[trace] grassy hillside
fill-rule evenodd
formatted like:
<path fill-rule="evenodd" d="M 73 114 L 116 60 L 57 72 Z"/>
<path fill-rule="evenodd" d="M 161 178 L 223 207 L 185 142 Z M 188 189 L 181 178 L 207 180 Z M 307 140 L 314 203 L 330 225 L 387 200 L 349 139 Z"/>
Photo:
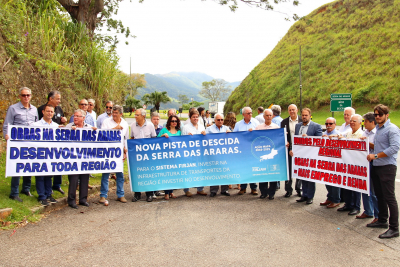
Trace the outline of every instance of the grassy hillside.
<path fill-rule="evenodd" d="M 279 104 L 284 107 L 291 103 L 299 104 L 299 47 L 302 46 L 302 53 L 303 107 L 319 108 L 330 104 L 330 93 L 353 93 L 353 106 L 372 106 L 377 103 L 384 103 L 395 109 L 400 106 L 400 20 L 400 0 L 339 0 L 322 6 L 294 24 L 270 54 L 254 68 L 242 83 L 230 96 L 225 107 L 225 112 L 230 111 L 238 112 L 240 108 L 247 105 L 255 108 L 259 106 L 267 106 L 272 103 Z"/>

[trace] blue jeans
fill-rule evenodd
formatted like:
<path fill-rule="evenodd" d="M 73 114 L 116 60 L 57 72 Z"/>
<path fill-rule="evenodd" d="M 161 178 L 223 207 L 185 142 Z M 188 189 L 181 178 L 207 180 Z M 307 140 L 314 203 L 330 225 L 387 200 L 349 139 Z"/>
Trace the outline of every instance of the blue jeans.
<path fill-rule="evenodd" d="M 38 195 L 38 200 L 43 200 L 49 198 L 52 194 L 52 176 L 36 176 L 36 188 Z"/>
<path fill-rule="evenodd" d="M 251 190 L 257 190 L 257 184 L 255 183 L 250 183 L 250 186 Z M 245 190 L 247 187 L 247 183 L 245 184 L 241 184 L 240 187 L 241 189 L 239 190 Z"/>
<path fill-rule="evenodd" d="M 164 190 L 164 193 L 167 194 L 172 194 L 173 192 L 173 190 Z"/>
<path fill-rule="evenodd" d="M 60 175 L 55 175 L 53 179 L 53 182 L 52 189 L 59 189 L 61 187 L 62 181 L 62 176 Z"/>
<path fill-rule="evenodd" d="M 333 202 L 334 203 L 340 203 L 340 188 L 338 187 L 327 185 L 326 184 L 326 188 L 328 192 L 327 197 L 328 200 Z"/>
<path fill-rule="evenodd" d="M 362 194 L 362 198 L 364 209 L 365 214 L 369 216 L 374 216 L 374 218 L 378 218 L 379 211 L 378 207 L 378 203 L 373 186 L 373 184 L 371 181 L 370 186 L 370 196 L 367 195 L 369 194 Z"/>
<path fill-rule="evenodd" d="M 106 199 L 108 195 L 109 185 L 109 177 L 110 173 L 103 173 L 102 176 L 101 182 L 100 197 L 105 197 Z M 117 173 L 116 174 L 117 194 L 118 199 L 119 198 L 124 196 L 124 187 L 123 189 L 124 184 L 124 180 L 123 173 L 121 172 Z"/>
<path fill-rule="evenodd" d="M 22 177 L 12 177 L 11 180 L 11 190 L 10 197 L 17 196 L 19 196 L 19 190 L 20 178 Z M 30 192 L 31 182 L 31 177 L 29 176 L 24 176 L 23 179 L 22 190 L 20 191 L 26 192 Z"/>
<path fill-rule="evenodd" d="M 302 184 L 303 192 L 302 196 L 307 198 L 309 199 L 313 199 L 314 197 L 316 188 L 315 187 L 315 182 L 311 182 L 303 180 L 302 179 Z"/>
<path fill-rule="evenodd" d="M 197 187 L 197 191 L 200 192 L 204 190 L 204 187 Z M 186 189 L 183 189 L 185 193 L 189 191 L 189 188 L 184 188 Z"/>

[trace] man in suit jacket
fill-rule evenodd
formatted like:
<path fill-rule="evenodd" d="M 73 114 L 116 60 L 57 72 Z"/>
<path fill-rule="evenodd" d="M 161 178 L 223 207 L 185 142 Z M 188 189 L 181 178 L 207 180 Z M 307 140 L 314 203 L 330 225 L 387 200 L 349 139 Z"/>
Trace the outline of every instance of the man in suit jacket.
<path fill-rule="evenodd" d="M 289 143 L 288 152 L 292 150 L 292 136 L 293 136 L 295 132 L 295 125 L 301 122 L 301 117 L 297 115 L 298 110 L 297 106 L 294 104 L 292 104 L 288 106 L 289 117 L 283 120 L 280 124 L 281 128 L 286 128 L 287 134 L 287 140 Z M 292 184 L 292 174 L 291 176 L 292 168 L 292 159 L 290 155 L 289 155 L 288 159 L 289 171 L 289 180 L 285 182 L 285 190 L 286 192 L 285 197 L 289 197 L 291 196 L 293 191 Z M 301 180 L 296 178 L 295 189 L 299 197 L 301 197 Z"/>
<path fill-rule="evenodd" d="M 322 127 L 318 124 L 311 121 L 311 110 L 308 108 L 304 108 L 301 113 L 302 119 L 302 123 L 296 124 L 295 129 L 295 135 L 310 136 L 322 136 Z M 303 180 L 302 183 L 303 193 L 301 198 L 295 201 L 300 202 L 306 202 L 306 204 L 313 204 L 313 198 L 315 194 L 315 183 L 313 182 Z M 293 158 L 293 151 L 290 151 L 289 154 Z"/>

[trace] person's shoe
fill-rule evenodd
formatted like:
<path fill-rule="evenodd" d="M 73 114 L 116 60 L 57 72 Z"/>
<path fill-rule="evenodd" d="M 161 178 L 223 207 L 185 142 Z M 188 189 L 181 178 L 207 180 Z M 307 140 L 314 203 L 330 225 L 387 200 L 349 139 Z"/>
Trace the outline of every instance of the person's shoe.
<path fill-rule="evenodd" d="M 164 197 L 165 200 L 169 200 L 169 194 L 165 194 Z"/>
<path fill-rule="evenodd" d="M 341 212 L 350 211 L 353 209 L 346 207 L 346 205 L 345 205 L 342 207 L 337 209 L 337 211 Z"/>
<path fill-rule="evenodd" d="M 285 192 L 287 193 L 283 196 L 287 198 L 291 196 L 292 194 L 292 192 Z"/>
<path fill-rule="evenodd" d="M 320 206 L 326 206 L 332 203 L 332 201 L 328 200 L 324 201 L 326 202 L 322 202 L 321 201 Z"/>
<path fill-rule="evenodd" d="M 157 199 L 157 196 L 154 194 L 152 195 L 153 199 Z"/>
<path fill-rule="evenodd" d="M 50 203 L 45 199 L 41 200 L 38 201 L 40 202 L 42 206 L 48 206 L 52 203 Z"/>
<path fill-rule="evenodd" d="M 223 192 L 221 192 L 221 195 L 230 196 L 230 193 L 227 191 Z"/>
<path fill-rule="evenodd" d="M 80 205 L 84 206 L 89 207 L 89 203 L 87 202 L 79 202 L 79 206 Z"/>
<path fill-rule="evenodd" d="M 177 198 L 172 192 L 171 194 L 170 192 L 169 197 L 174 199 Z M 167 193 L 167 195 L 168 195 L 168 194 Z"/>
<path fill-rule="evenodd" d="M 301 191 L 296 191 L 298 197 L 302 197 Z"/>
<path fill-rule="evenodd" d="M 70 207 L 74 209 L 78 209 L 78 206 L 75 204 L 69 204 L 69 208 Z"/>
<path fill-rule="evenodd" d="M 18 196 L 9 196 L 10 199 L 15 200 L 21 202 L 23 202 L 23 200 Z"/>
<path fill-rule="evenodd" d="M 265 195 L 261 194 L 260 197 L 260 199 L 264 199 L 268 197 L 268 195 Z"/>
<path fill-rule="evenodd" d="M 216 195 L 216 193 L 215 192 L 211 192 L 210 195 L 210 197 L 215 197 Z"/>
<path fill-rule="evenodd" d="M 60 188 L 53 188 L 53 191 L 57 191 L 64 195 L 65 193 L 64 189 L 63 191 L 62 188 L 58 187 Z"/>
<path fill-rule="evenodd" d="M 364 211 L 361 215 L 356 216 L 356 219 L 362 219 L 369 218 L 373 218 L 373 216 L 370 216 L 366 214 L 365 213 Z"/>
<path fill-rule="evenodd" d="M 307 198 L 306 197 L 301 197 L 301 198 L 296 200 L 296 202 L 300 202 L 298 203 L 303 202 L 307 201 Z"/>
<path fill-rule="evenodd" d="M 163 196 L 166 194 L 164 193 L 159 191 L 155 191 L 155 195 L 158 196 Z"/>
<path fill-rule="evenodd" d="M 93 189 L 93 186 L 92 185 L 88 185 L 88 189 Z"/>
<path fill-rule="evenodd" d="M 379 222 L 379 220 L 376 221 L 366 225 L 368 226 L 366 227 L 379 228 L 386 228 L 384 229 L 388 228 L 388 223 Z"/>
<path fill-rule="evenodd" d="M 340 205 L 340 203 L 335 203 L 333 202 L 331 203 L 325 207 L 329 208 L 334 208 Z"/>
<path fill-rule="evenodd" d="M 141 194 L 139 194 L 135 193 L 133 198 L 132 201 L 132 202 L 136 202 L 140 200 L 141 198 Z"/>
<path fill-rule="evenodd" d="M 258 195 L 258 194 L 257 190 L 251 190 L 251 194 L 254 195 Z"/>
<path fill-rule="evenodd" d="M 241 189 L 238 193 L 238 195 L 242 195 L 246 193 L 246 189 L 242 190 Z"/>
<path fill-rule="evenodd" d="M 50 203 L 57 203 L 57 200 L 55 199 L 51 196 L 47 199 Z"/>
<path fill-rule="evenodd" d="M 269 196 L 269 200 L 273 200 L 274 198 L 274 196 Z"/>
<path fill-rule="evenodd" d="M 203 190 L 201 191 L 197 191 L 197 193 L 198 195 L 207 196 L 207 193 Z"/>
<path fill-rule="evenodd" d="M 374 218 L 371 222 L 371 224 L 376 223 L 374 222 L 378 221 L 378 218 Z"/>
<path fill-rule="evenodd" d="M 30 197 L 34 196 L 28 191 L 21 191 L 21 193 L 26 195 Z"/>
<path fill-rule="evenodd" d="M 190 191 L 186 191 L 188 192 L 185 192 L 185 195 L 188 197 L 192 197 L 192 193 Z"/>
<path fill-rule="evenodd" d="M 399 237 L 399 232 L 398 230 L 388 229 L 386 232 L 380 235 L 379 234 L 379 238 L 388 238 Z"/>
<path fill-rule="evenodd" d="M 310 205 L 311 204 L 313 203 L 313 198 L 309 198 L 308 200 L 307 198 L 306 204 Z"/>
<path fill-rule="evenodd" d="M 123 203 L 127 203 L 127 201 L 125 197 L 121 197 L 117 198 L 117 201 L 119 201 Z"/>
<path fill-rule="evenodd" d="M 100 203 L 105 203 L 106 202 L 106 198 L 104 197 L 100 197 L 99 202 Z"/>
<path fill-rule="evenodd" d="M 149 195 L 151 196 L 147 196 L 146 201 L 148 202 L 152 202 L 153 200 L 153 196 Z"/>
<path fill-rule="evenodd" d="M 350 215 L 356 215 L 360 213 L 360 210 L 354 209 L 353 209 L 347 214 Z"/>

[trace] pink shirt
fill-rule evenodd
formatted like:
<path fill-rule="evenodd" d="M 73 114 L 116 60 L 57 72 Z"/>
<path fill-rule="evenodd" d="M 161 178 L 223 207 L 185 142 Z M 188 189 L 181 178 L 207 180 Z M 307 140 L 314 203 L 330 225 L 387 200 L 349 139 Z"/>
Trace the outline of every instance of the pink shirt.
<path fill-rule="evenodd" d="M 264 122 L 263 124 L 259 124 L 256 128 L 255 130 L 259 130 L 274 129 L 280 128 L 277 124 L 273 123 L 269 124 L 271 125 L 266 125 Z"/>

